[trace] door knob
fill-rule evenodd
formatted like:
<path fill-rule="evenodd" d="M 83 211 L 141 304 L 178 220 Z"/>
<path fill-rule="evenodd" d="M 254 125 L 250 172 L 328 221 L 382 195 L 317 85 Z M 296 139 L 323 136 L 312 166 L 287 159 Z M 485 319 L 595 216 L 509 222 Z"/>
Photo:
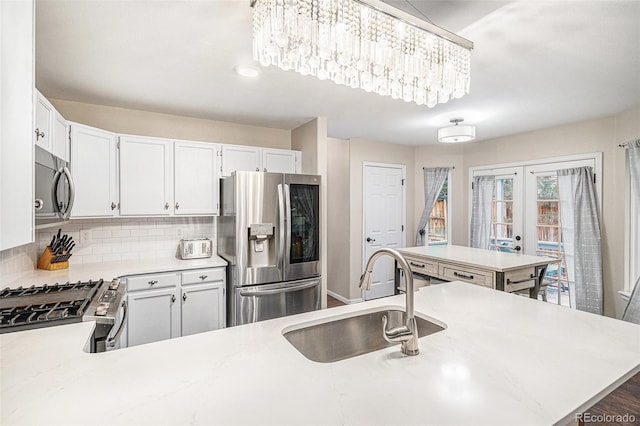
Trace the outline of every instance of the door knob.
<path fill-rule="evenodd" d="M 367 237 L 366 242 L 371 243 L 371 242 L 375 242 L 376 240 L 369 237 Z"/>
<path fill-rule="evenodd" d="M 521 236 L 517 235 L 516 234 L 515 239 L 516 241 L 520 241 L 521 240 Z"/>
<path fill-rule="evenodd" d="M 516 246 L 515 245 L 514 250 L 518 252 L 521 251 L 521 246 Z"/>

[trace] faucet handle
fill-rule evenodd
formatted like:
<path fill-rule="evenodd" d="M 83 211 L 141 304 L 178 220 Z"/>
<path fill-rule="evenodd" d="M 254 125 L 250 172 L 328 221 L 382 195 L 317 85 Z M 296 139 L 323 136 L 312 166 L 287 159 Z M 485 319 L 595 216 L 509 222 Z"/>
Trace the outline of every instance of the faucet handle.
<path fill-rule="evenodd" d="M 383 332 L 383 336 L 385 340 L 391 343 L 401 342 L 411 339 L 413 334 L 411 330 L 406 325 L 394 328 L 387 330 L 388 317 L 385 314 L 382 318 Z"/>

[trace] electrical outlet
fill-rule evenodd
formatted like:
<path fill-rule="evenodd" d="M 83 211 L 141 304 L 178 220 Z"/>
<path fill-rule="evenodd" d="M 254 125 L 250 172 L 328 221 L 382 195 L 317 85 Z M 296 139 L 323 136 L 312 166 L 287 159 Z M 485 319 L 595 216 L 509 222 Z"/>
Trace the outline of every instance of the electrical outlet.
<path fill-rule="evenodd" d="M 183 229 L 179 227 L 175 229 L 175 236 L 178 238 L 182 238 L 183 236 Z"/>
<path fill-rule="evenodd" d="M 92 239 L 92 234 L 91 230 L 81 230 L 80 233 L 80 244 L 82 247 L 86 247 L 90 245 L 91 245 Z"/>

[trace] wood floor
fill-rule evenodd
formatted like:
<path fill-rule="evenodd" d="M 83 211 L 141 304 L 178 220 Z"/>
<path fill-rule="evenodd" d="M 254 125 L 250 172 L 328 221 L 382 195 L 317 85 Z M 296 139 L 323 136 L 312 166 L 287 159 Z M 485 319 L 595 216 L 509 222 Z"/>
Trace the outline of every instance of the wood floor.
<path fill-rule="evenodd" d="M 344 303 L 339 300 L 327 295 L 327 307 L 330 308 L 345 305 L 345 303 Z"/>
<path fill-rule="evenodd" d="M 596 425 L 622 425 L 626 426 L 633 425 L 640 425 L 640 373 L 638 373 L 602 400 L 585 412 L 593 419 L 599 416 L 607 416 L 611 419 L 615 420 L 615 416 L 627 416 L 626 418 L 630 420 L 632 415 L 635 419 L 634 421 L 620 422 L 611 421 L 599 422 L 591 422 L 580 421 L 579 424 L 587 426 Z M 344 303 L 330 296 L 327 296 L 327 307 L 330 308 L 345 305 Z M 583 418 L 587 419 L 586 414 Z"/>
<path fill-rule="evenodd" d="M 640 373 L 638 373 L 607 396 L 595 405 L 585 412 L 589 414 L 592 418 L 596 416 L 608 416 L 610 421 L 598 422 L 579 422 L 580 425 L 640 425 Z M 617 416 L 620 416 L 619 421 L 615 421 Z M 634 421 L 631 421 L 633 415 Z"/>

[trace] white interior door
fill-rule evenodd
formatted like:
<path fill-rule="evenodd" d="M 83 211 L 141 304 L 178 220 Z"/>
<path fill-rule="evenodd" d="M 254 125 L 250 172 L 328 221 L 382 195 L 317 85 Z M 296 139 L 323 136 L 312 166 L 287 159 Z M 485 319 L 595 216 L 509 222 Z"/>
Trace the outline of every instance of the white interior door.
<path fill-rule="evenodd" d="M 399 248 L 404 247 L 405 193 L 404 187 L 405 171 L 405 166 L 370 163 L 365 162 L 363 166 L 363 271 L 368 260 L 377 249 L 384 247 Z M 386 256 L 377 261 L 373 271 L 371 290 L 364 293 L 365 300 L 394 295 L 394 262 L 392 258 Z"/>

